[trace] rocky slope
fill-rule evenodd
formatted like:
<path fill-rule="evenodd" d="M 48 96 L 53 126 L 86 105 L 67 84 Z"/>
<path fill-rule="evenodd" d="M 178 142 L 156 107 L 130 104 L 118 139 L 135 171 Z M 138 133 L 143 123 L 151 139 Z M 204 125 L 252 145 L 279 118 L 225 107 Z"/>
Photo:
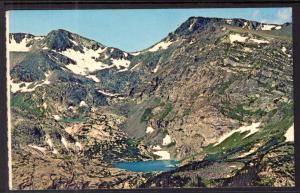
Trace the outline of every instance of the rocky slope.
<path fill-rule="evenodd" d="M 59 189 L 161 187 L 211 187 L 260 185 L 265 186 L 294 186 L 293 133 L 293 73 L 291 24 L 276 25 L 238 19 L 191 17 L 165 38 L 151 47 L 135 53 L 128 53 L 119 49 L 106 46 L 65 30 L 55 30 L 44 36 L 39 37 L 29 34 L 10 34 L 9 48 L 10 54 L 13 180 L 13 189 L 41 189 L 54 188 Z M 173 159 L 180 160 L 180 167 L 170 172 L 146 174 L 131 172 L 115 168 L 111 165 L 118 161 L 148 160 L 146 159 Z M 48 168 L 43 171 L 38 168 Z"/>

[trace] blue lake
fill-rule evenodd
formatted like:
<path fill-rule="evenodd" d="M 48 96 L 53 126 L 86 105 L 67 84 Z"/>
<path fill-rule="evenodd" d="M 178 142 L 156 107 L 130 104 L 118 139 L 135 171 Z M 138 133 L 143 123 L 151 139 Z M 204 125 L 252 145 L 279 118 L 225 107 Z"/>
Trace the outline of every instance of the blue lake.
<path fill-rule="evenodd" d="M 112 165 L 114 166 L 114 167 L 131 171 L 138 172 L 143 172 L 147 173 L 151 172 L 168 171 L 175 169 L 177 167 L 178 161 L 174 160 L 149 160 L 151 161 L 147 161 L 129 162 L 118 162 Z"/>

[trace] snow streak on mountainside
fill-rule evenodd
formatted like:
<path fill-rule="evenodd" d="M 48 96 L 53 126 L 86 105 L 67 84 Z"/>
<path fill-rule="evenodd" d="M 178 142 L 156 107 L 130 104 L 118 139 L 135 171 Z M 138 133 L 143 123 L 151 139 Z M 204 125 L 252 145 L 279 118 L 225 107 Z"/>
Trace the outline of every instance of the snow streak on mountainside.
<path fill-rule="evenodd" d="M 12 132 L 13 189 L 72 189 L 175 187 L 224 187 L 247 186 L 294 186 L 294 137 L 293 65 L 292 24 L 288 23 L 282 25 L 261 23 L 242 19 L 232 19 L 191 17 L 163 39 L 146 49 L 133 53 L 110 47 L 65 30 L 54 30 L 42 37 L 23 33 L 10 34 L 9 48 L 10 52 L 10 83 Z M 178 167 L 170 172 L 157 173 L 142 173 L 118 169 L 114 164 L 118 162 L 156 160 L 169 160 L 179 160 Z"/>

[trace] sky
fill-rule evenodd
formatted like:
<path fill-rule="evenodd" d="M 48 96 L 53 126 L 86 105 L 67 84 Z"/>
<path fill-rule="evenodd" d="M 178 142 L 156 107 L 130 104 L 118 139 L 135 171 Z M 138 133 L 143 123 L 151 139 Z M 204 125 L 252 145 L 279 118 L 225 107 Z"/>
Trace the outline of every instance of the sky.
<path fill-rule="evenodd" d="M 292 22 L 292 8 L 221 8 L 217 9 L 213 8 L 197 9 L 192 9 L 133 9 L 91 10 L 17 10 L 9 11 L 9 32 L 14 33 L 19 32 L 30 33 L 34 35 L 45 35 L 52 30 L 59 29 L 64 29 L 80 35 L 97 41 L 107 46 L 115 47 L 130 52 L 142 50 L 151 46 L 165 37 L 171 32 L 175 30 L 182 23 L 192 16 L 214 17 L 227 18 L 241 18 L 268 23 L 281 24 L 287 22 Z"/>

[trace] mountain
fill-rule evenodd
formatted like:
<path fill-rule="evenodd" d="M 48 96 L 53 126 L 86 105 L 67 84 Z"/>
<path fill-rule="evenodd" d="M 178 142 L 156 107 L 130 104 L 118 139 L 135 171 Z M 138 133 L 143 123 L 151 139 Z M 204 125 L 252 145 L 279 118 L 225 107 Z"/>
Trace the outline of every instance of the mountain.
<path fill-rule="evenodd" d="M 10 54 L 13 184 L 13 189 L 54 189 L 175 187 L 280 186 L 294 186 L 293 95 L 292 24 L 288 23 L 282 25 L 268 24 L 240 19 L 232 19 L 191 17 L 163 39 L 149 48 L 133 53 L 129 53 L 116 48 L 110 47 L 65 30 L 53 30 L 45 36 L 37 36 L 22 33 L 10 34 L 9 48 Z M 175 159 L 180 161 L 179 167 L 169 172 L 157 173 L 132 172 L 115 168 L 114 163 L 121 161 L 140 161 L 154 159 Z"/>

